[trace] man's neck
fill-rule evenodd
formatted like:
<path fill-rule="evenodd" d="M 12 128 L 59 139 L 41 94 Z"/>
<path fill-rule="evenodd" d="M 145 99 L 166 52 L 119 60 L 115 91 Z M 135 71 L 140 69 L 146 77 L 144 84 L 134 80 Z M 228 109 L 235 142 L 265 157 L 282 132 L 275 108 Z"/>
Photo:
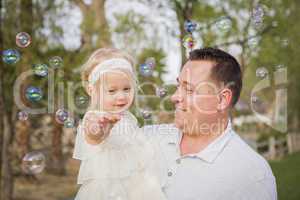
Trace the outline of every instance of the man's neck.
<path fill-rule="evenodd" d="M 215 129 L 211 129 L 211 131 L 207 131 L 201 132 L 197 134 L 193 134 L 183 133 L 182 138 L 180 144 L 180 149 L 181 155 L 191 154 L 195 154 L 198 153 L 204 149 L 211 143 L 216 139 L 222 135 L 225 131 L 227 127 L 229 118 L 227 117 L 217 122 L 219 123 L 212 123 L 210 127 L 213 125 L 218 124 L 217 128 L 214 130 Z"/>

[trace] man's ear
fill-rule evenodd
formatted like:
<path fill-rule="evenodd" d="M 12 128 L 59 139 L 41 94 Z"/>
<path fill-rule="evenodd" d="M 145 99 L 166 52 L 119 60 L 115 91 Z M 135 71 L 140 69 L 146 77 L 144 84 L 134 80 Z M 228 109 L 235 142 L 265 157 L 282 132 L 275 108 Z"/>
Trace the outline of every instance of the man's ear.
<path fill-rule="evenodd" d="M 218 107 L 218 111 L 223 111 L 228 108 L 229 108 L 232 100 L 232 95 L 233 97 L 232 91 L 228 88 L 226 88 L 222 90 L 219 95 L 219 100 Z"/>

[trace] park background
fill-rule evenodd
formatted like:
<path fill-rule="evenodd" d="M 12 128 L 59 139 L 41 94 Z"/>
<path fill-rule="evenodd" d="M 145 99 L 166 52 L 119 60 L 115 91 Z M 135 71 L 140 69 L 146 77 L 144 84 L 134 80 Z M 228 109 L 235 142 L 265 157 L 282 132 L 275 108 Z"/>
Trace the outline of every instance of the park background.
<path fill-rule="evenodd" d="M 156 62 L 153 74 L 149 76 L 138 75 L 141 85 L 139 91 L 141 106 L 132 110 L 139 119 L 140 125 L 158 123 L 171 123 L 173 118 L 172 112 L 173 108 L 169 98 L 175 88 L 174 84 L 181 67 L 187 58 L 187 50 L 183 42 L 189 34 L 185 29 L 185 23 L 188 19 L 197 24 L 196 30 L 192 32 L 196 48 L 211 46 L 220 48 L 233 54 L 241 64 L 244 75 L 244 85 L 240 100 L 232 113 L 236 130 L 251 146 L 269 160 L 277 181 L 279 200 L 298 200 L 300 196 L 300 135 L 299 131 L 300 101 L 300 71 L 299 67 L 300 41 L 300 1 L 294 0 L 119 0 L 1 0 L 0 50 L 17 49 L 20 53 L 20 60 L 13 64 L 0 61 L 0 132 L 1 200 L 33 200 L 37 199 L 52 200 L 62 200 L 73 199 L 78 189 L 76 181 L 79 162 L 72 159 L 72 154 L 76 132 L 76 126 L 82 116 L 82 112 L 71 111 L 74 105 L 84 110 L 88 104 L 88 98 L 80 84 L 80 67 L 95 49 L 103 47 L 116 47 L 127 51 L 135 58 L 138 73 L 147 58 L 154 58 Z M 19 112 L 25 111 L 15 102 L 16 90 L 14 86 L 18 77 L 24 72 L 32 70 L 33 64 L 45 64 L 49 66 L 49 75 L 43 78 L 30 76 L 21 83 L 18 91 L 22 100 L 27 108 L 48 108 L 47 112 L 40 114 L 29 114 L 28 119 L 20 119 Z M 39 155 L 43 154 L 39 170 L 34 173 L 27 173 L 22 166 L 24 159 L 31 155 Z M 41 100 L 33 103 L 26 98 L 26 89 L 30 86 L 39 86 L 44 94 Z M 62 108 L 70 111 L 71 123 L 66 125 L 57 122 L 55 111 Z M 31 44 L 24 49 L 16 45 L 16 35 L 21 32 L 27 32 L 31 37 Z M 62 64 L 54 70 L 49 64 L 49 60 L 57 56 L 62 59 Z M 152 115 L 145 120 L 140 109 L 148 110 Z M 163 88 L 166 94 L 161 96 L 156 93 L 156 88 Z M 54 92 L 54 98 L 48 97 L 51 88 Z M 49 103 L 53 106 L 50 110 Z"/>

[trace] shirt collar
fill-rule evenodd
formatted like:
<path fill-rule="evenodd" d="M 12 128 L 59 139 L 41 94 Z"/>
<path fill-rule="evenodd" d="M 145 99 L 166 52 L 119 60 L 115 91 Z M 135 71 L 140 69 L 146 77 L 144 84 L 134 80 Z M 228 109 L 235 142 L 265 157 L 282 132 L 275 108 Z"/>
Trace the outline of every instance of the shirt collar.
<path fill-rule="evenodd" d="M 189 154 L 182 157 L 195 157 L 205 161 L 209 163 L 213 163 L 223 150 L 226 146 L 230 140 L 233 135 L 232 125 L 231 124 L 231 120 L 228 120 L 227 126 L 224 132 L 207 146 L 207 147 L 199 152 L 194 154 Z M 181 141 L 182 135 L 182 134 L 180 131 L 178 135 L 177 145 L 178 149 L 180 149 L 179 146 Z"/>

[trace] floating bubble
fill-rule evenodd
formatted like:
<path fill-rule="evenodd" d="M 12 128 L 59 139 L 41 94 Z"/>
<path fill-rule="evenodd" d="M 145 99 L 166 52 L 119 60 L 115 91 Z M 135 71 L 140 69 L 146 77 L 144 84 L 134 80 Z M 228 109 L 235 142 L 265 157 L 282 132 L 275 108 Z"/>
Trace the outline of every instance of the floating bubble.
<path fill-rule="evenodd" d="M 152 115 L 153 114 L 149 111 L 147 110 L 143 110 L 142 109 L 141 114 L 144 119 L 150 119 Z"/>
<path fill-rule="evenodd" d="M 27 174 L 32 174 L 30 175 L 41 173 L 45 167 L 46 165 L 46 159 L 43 153 L 35 151 L 36 152 L 31 152 L 26 154 L 22 160 L 22 167 L 23 171 Z"/>
<path fill-rule="evenodd" d="M 55 116 L 56 121 L 61 124 L 65 124 L 64 123 L 68 118 L 69 114 L 68 113 L 65 109 L 58 109 Z"/>
<path fill-rule="evenodd" d="M 64 121 L 64 127 L 69 128 L 74 128 L 75 124 L 74 120 L 72 118 L 68 118 L 68 119 Z"/>
<path fill-rule="evenodd" d="M 140 72 L 142 76 L 146 76 L 147 77 L 152 75 L 153 71 L 152 67 L 144 63 L 145 64 L 141 64 L 139 70 L 140 68 Z"/>
<path fill-rule="evenodd" d="M 161 98 L 165 97 L 167 94 L 167 90 L 166 89 L 162 87 L 158 87 L 157 89 L 156 87 L 156 95 L 160 97 Z"/>
<path fill-rule="evenodd" d="M 35 74 L 35 75 L 39 76 L 44 77 L 48 75 L 48 66 L 45 64 L 34 64 L 33 66 L 33 70 Z"/>
<path fill-rule="evenodd" d="M 232 22 L 230 18 L 228 17 L 222 17 L 218 19 L 216 23 L 217 28 L 222 32 L 227 32 L 231 29 L 232 25 Z"/>
<path fill-rule="evenodd" d="M 63 63 L 63 62 L 62 58 L 58 56 L 55 56 L 51 58 L 50 57 L 49 62 L 50 66 L 55 69 L 58 68 L 62 67 Z"/>
<path fill-rule="evenodd" d="M 20 48 L 24 48 L 30 45 L 31 41 L 31 37 L 28 33 L 24 32 L 21 32 L 17 34 L 16 37 L 16 42 L 17 46 L 22 47 Z"/>
<path fill-rule="evenodd" d="M 184 28 L 186 32 L 191 33 L 195 31 L 197 26 L 197 24 L 196 23 L 189 20 L 188 20 L 184 22 Z"/>
<path fill-rule="evenodd" d="M 257 37 L 253 37 L 249 39 L 248 42 L 248 46 L 251 48 L 256 48 L 258 46 L 259 42 L 259 38 Z"/>
<path fill-rule="evenodd" d="M 156 65 L 156 62 L 154 57 L 150 57 L 146 59 L 145 64 L 149 66 L 150 68 L 154 69 Z"/>
<path fill-rule="evenodd" d="M 183 46 L 188 49 L 193 49 L 193 48 L 195 45 L 195 41 L 193 37 L 191 36 L 193 35 L 186 35 L 183 39 Z"/>
<path fill-rule="evenodd" d="M 4 50 L 2 53 L 2 58 L 5 63 L 9 64 L 13 64 L 17 63 L 20 59 L 20 55 L 19 51 L 18 51 L 14 49 L 7 49 L 9 50 Z"/>
<path fill-rule="evenodd" d="M 257 69 L 256 72 L 256 76 L 259 78 L 264 78 L 268 75 L 268 71 L 265 67 L 261 67 Z"/>
<path fill-rule="evenodd" d="M 253 25 L 257 28 L 258 28 L 262 27 L 263 23 L 264 13 L 265 15 L 264 9 L 262 5 L 259 4 L 255 6 L 255 7 L 252 11 L 252 19 Z"/>
<path fill-rule="evenodd" d="M 37 102 L 37 101 L 41 100 L 42 96 L 43 96 L 42 91 L 40 88 L 32 86 L 31 86 L 27 88 L 26 91 L 26 97 L 29 101 L 33 102 Z"/>
<path fill-rule="evenodd" d="M 17 117 L 18 115 L 18 120 L 22 121 L 26 121 L 28 118 L 28 113 L 25 111 L 20 111 L 19 113 L 18 111 Z"/>
<path fill-rule="evenodd" d="M 88 102 L 89 102 L 89 98 L 86 96 L 77 96 L 75 99 L 75 104 L 78 106 L 83 107 L 87 106 Z"/>

